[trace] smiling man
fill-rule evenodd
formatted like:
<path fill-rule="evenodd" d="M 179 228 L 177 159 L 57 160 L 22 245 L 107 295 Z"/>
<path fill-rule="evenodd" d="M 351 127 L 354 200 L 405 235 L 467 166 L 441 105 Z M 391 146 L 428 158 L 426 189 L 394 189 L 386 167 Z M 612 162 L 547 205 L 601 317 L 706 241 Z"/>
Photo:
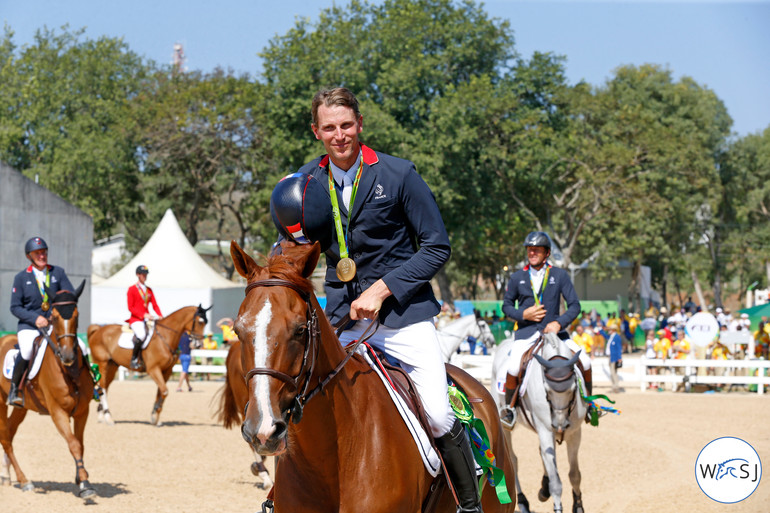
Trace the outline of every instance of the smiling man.
<path fill-rule="evenodd" d="M 326 154 L 303 166 L 299 171 L 313 176 L 325 185 L 332 212 L 333 224 L 319 229 L 333 232 L 332 245 L 325 251 L 327 266 L 325 284 L 327 316 L 334 324 L 348 314 L 352 320 L 340 337 L 343 344 L 359 338 L 369 324 L 368 320 L 378 317 L 381 324 L 369 343 L 402 363 L 412 379 L 423 402 L 431 428 L 449 475 L 457 490 L 462 512 L 481 512 L 473 455 L 463 426 L 454 416 L 449 403 L 444 364 L 436 331 L 431 319 L 441 311 L 429 282 L 450 257 L 450 242 L 433 193 L 417 172 L 414 163 L 373 150 L 359 141 L 364 122 L 356 97 L 345 87 L 318 91 L 311 104 L 312 133 L 323 144 Z M 305 233 L 317 232 L 317 227 L 303 226 Z"/>

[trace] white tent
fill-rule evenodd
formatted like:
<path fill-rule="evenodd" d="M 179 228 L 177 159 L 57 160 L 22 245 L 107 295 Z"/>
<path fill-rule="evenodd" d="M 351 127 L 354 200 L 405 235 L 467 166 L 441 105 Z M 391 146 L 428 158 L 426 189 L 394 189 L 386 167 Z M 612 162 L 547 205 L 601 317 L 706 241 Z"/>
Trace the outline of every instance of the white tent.
<path fill-rule="evenodd" d="M 182 231 L 172 211 L 169 209 L 146 244 L 127 265 L 110 277 L 92 287 L 92 322 L 97 324 L 122 323 L 130 316 L 127 307 L 127 289 L 137 281 L 135 270 L 140 265 L 146 265 L 149 271 L 147 283 L 153 290 L 163 314 L 167 315 L 182 307 L 201 304 L 204 308 L 213 307 L 208 313 L 209 323 L 207 331 L 213 331 L 215 322 L 222 317 L 235 318 L 244 295 L 244 286 L 226 279 L 213 270 L 195 251 Z"/>

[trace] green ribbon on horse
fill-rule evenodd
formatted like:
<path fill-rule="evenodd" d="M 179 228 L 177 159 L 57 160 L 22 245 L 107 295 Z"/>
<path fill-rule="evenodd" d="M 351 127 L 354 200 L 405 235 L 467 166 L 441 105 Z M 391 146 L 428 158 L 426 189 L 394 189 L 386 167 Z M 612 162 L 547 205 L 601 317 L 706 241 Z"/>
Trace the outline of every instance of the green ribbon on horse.
<path fill-rule="evenodd" d="M 616 403 L 607 396 L 603 394 L 598 394 L 587 396 L 584 393 L 582 383 L 578 379 L 580 397 L 589 406 L 590 424 L 593 426 L 598 426 L 599 410 L 618 415 L 622 412 L 615 408 L 605 406 L 601 406 L 596 403 L 596 399 L 602 399 L 612 404 Z"/>
<path fill-rule="evenodd" d="M 504 472 L 495 465 L 495 457 L 490 447 L 489 438 L 482 420 L 475 417 L 471 406 L 465 394 L 453 384 L 449 384 L 448 388 L 450 403 L 456 416 L 463 424 L 469 437 L 474 458 L 484 471 L 479 481 L 479 491 L 481 495 L 483 488 L 483 481 L 485 476 L 494 489 L 501 504 L 507 504 L 512 502 L 507 489 Z"/>

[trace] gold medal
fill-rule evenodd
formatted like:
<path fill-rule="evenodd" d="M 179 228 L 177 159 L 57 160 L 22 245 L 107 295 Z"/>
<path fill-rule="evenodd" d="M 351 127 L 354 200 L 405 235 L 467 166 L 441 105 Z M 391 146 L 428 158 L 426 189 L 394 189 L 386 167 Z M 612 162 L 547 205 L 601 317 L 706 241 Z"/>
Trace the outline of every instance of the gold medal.
<path fill-rule="evenodd" d="M 356 273 L 356 265 L 354 261 L 350 258 L 341 258 L 336 267 L 336 272 L 337 276 L 341 281 L 346 282 L 351 281 L 354 277 Z"/>
<path fill-rule="evenodd" d="M 49 309 L 49 303 L 46 301 L 44 301 L 41 306 L 42 310 L 45 312 L 47 312 Z"/>

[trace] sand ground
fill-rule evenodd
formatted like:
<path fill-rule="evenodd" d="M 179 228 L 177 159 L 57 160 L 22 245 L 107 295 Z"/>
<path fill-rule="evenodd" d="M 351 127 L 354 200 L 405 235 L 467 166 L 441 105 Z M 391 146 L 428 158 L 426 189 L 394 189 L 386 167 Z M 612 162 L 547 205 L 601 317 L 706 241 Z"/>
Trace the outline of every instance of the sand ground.
<path fill-rule="evenodd" d="M 33 492 L 22 492 L 16 483 L 0 488 L 0 503 L 3 512 L 112 513 L 155 512 L 259 512 L 267 491 L 259 489 L 249 469 L 252 454 L 237 430 L 225 430 L 215 421 L 213 400 L 223 381 L 194 381 L 194 392 L 171 393 L 162 415 L 163 427 L 150 426 L 149 417 L 155 394 L 154 384 L 146 380 L 131 380 L 113 383 L 109 397 L 116 424 L 110 427 L 97 422 L 95 402 L 86 429 L 85 464 L 99 497 L 84 502 L 75 495 L 74 462 L 50 418 L 30 413 L 21 426 L 15 440 L 15 451 L 25 472 L 37 487 Z M 666 392 L 641 392 L 631 385 L 625 393 L 614 395 L 623 414 L 603 417 L 599 427 L 584 426 L 580 458 L 584 506 L 587 512 L 770 512 L 770 486 L 766 477 L 750 498 L 738 504 L 722 505 L 703 495 L 694 478 L 695 461 L 701 449 L 713 439 L 724 436 L 740 437 L 753 445 L 765 465 L 770 465 L 770 397 L 747 393 L 693 394 Z M 553 512 L 551 501 L 539 503 L 536 496 L 542 472 L 535 433 L 520 427 L 513 432 L 514 447 L 520 458 L 520 478 L 534 512 Z M 566 447 L 557 447 L 558 463 L 563 480 L 567 481 Z M 571 511 L 571 495 L 565 483 L 565 511 Z M 609 392 L 599 383 L 596 392 Z"/>

